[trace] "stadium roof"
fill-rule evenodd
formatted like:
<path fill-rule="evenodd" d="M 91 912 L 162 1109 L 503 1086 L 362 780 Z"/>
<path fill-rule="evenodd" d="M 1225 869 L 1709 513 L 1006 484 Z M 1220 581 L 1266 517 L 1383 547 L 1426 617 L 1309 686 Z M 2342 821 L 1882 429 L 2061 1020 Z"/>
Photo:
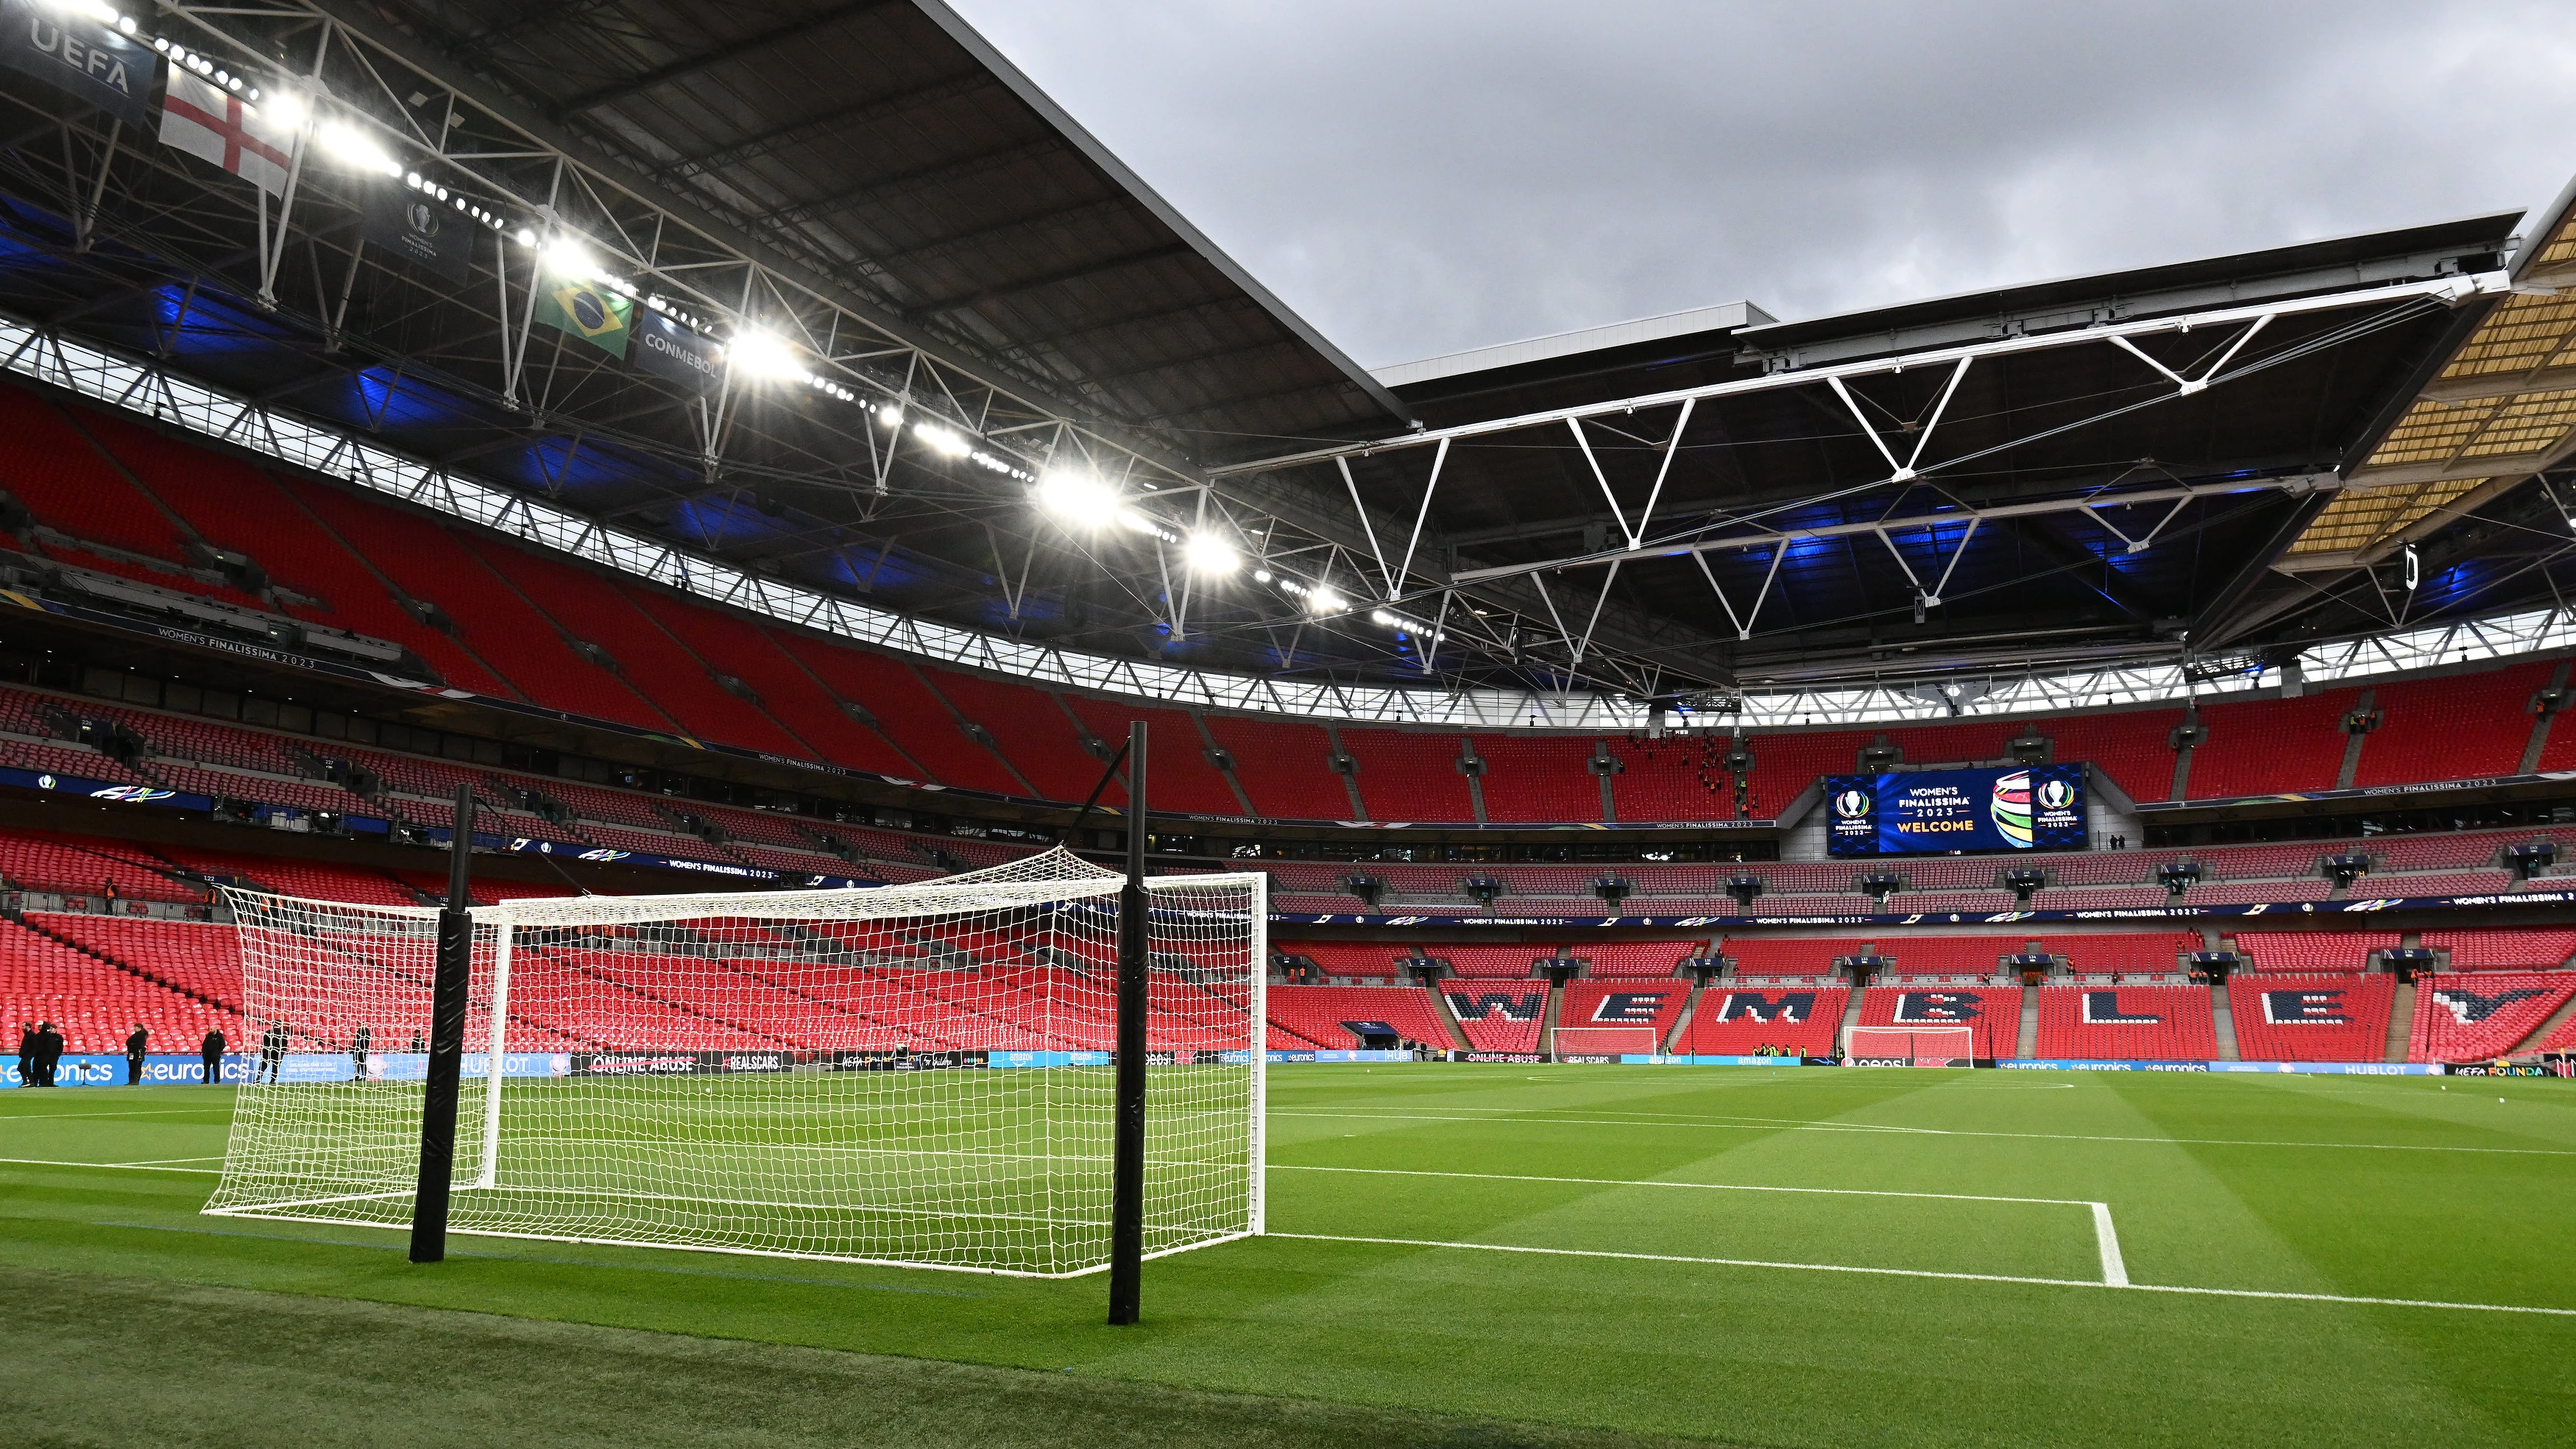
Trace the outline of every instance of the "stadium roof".
<path fill-rule="evenodd" d="M 1743 302 L 1364 372 L 1286 309 L 936 0 L 731 7 L 677 0 L 505 5 L 496 0 L 282 1 L 162 8 L 150 24 L 268 87 L 300 86 L 431 190 L 492 219 L 462 284 L 357 242 L 397 182 L 310 147 L 288 206 L 32 83 L 0 90 L 14 144 L 0 152 L 0 312 L 736 569 L 1021 644 L 1293 681 L 1673 695 L 2154 661 L 2224 671 L 2318 641 L 2546 604 L 2565 523 L 2539 476 L 2565 448 L 2548 426 L 2556 299 L 2537 292 L 2570 257 L 2514 243 L 2508 214 L 1784 323 Z M 558 236 L 588 251 L 600 282 L 725 338 L 752 327 L 785 340 L 806 380 L 699 391 L 534 322 Z M 1130 528 L 1049 516 L 1030 490 L 1047 473 L 1093 475 L 1125 492 Z M 1187 548 L 1207 533 L 1259 564 L 1226 578 L 1194 574 Z M 2437 460 L 2428 430 L 2466 406 L 2484 421 Z M 2567 252 L 2563 203 L 2536 232 Z M 2417 590 L 2398 579 L 2405 542 L 2419 545 Z"/>

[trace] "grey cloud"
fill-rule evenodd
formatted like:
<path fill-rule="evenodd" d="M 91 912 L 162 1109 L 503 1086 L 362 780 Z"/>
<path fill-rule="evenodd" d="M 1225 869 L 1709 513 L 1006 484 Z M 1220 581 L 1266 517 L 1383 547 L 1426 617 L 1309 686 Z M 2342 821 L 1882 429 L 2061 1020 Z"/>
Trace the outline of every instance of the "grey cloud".
<path fill-rule="evenodd" d="M 1379 363 L 1744 297 L 1788 318 L 2050 276 L 2166 261 L 2545 202 L 2576 165 L 2576 6 L 2506 3 L 2476 9 L 2343 0 L 2336 3 L 1619 5 L 1301 3 L 1158 6 L 1118 0 L 962 0 L 961 10 L 1066 108 L 1292 305 L 1363 362 Z"/>

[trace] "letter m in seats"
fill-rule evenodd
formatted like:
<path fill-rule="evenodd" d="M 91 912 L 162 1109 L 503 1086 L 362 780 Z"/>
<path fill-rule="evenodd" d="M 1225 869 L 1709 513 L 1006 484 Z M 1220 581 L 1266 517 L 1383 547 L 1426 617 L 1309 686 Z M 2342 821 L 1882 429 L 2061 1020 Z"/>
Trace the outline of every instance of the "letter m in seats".
<path fill-rule="evenodd" d="M 1776 998 L 1766 993 L 1750 992 L 1731 992 L 1722 1002 L 1716 1019 L 1720 1021 L 1743 1020 L 1770 1022 L 1801 1023 L 1811 1018 L 1816 1004 L 1816 993 L 1812 991 L 1781 992 Z"/>

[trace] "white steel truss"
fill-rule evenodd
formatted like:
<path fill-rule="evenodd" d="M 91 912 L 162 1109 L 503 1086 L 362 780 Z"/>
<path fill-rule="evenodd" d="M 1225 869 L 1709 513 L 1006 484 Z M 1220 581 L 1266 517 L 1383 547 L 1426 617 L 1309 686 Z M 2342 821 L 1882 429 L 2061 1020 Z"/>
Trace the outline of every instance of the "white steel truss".
<path fill-rule="evenodd" d="M 1651 699 L 1593 691 L 1403 689 L 1241 675 L 1081 653 L 927 621 L 748 573 L 454 471 L 441 469 L 145 364 L 129 361 L 16 321 L 0 318 L 0 368 L 257 453 L 719 603 L 868 646 L 1041 685 L 1138 699 L 1159 705 L 1354 723 L 1619 734 L 1674 722 Z M 2576 609 L 2558 608 L 2314 645 L 2296 660 L 2308 682 L 2329 683 L 2576 648 Z M 1990 676 L 1964 714 L 1983 718 L 2137 706 L 2248 692 L 2283 682 L 2279 668 L 2263 667 L 2219 678 L 2194 678 L 2178 646 L 2171 659 L 2117 667 Z M 1697 727 L 1768 728 L 1924 721 L 1952 717 L 1947 707 L 1924 696 L 1918 676 L 1893 675 L 1866 684 L 1741 695 L 1734 709 L 1686 721 Z"/>
<path fill-rule="evenodd" d="M 2457 275 L 2249 305 L 2016 336 L 1937 350 L 1857 361 L 1418 431 L 1379 440 L 1304 451 L 1206 469 L 1211 480 L 1421 447 L 1709 399 L 1821 385 L 1851 402 L 1843 380 L 1947 365 L 1954 370 L 1941 400 L 1945 406 L 1968 362 L 2092 344 L 2116 345 L 2145 358 L 2129 339 L 2234 326 L 2248 329 L 2202 375 L 2189 379 L 2147 358 L 2149 366 L 2175 384 L 2174 397 L 2193 395 L 2237 375 L 2220 371 L 2252 336 L 2280 317 L 2365 307 L 2420 298 L 2448 305 L 2478 294 L 2508 292 L 2513 286 L 2506 271 Z M 1891 476 L 1879 482 L 1907 481 L 1916 474 L 1912 464 L 1898 463 L 1864 417 L 1860 421 L 1889 459 Z"/>

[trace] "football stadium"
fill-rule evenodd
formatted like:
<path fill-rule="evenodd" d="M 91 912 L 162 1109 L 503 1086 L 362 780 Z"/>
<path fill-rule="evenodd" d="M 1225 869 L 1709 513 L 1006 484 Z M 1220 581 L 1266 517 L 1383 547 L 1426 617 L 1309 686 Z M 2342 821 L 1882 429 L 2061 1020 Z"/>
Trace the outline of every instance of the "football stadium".
<path fill-rule="evenodd" d="M 0 49 L 0 1155 L 0 1395 L 29 1442 L 1796 1445 L 2545 1443 L 2576 1415 L 2576 720 L 2576 605 L 2576 188 L 2519 208 L 1784 321 L 1748 299 L 1365 369 L 1277 298 L 942 0 L 773 4 L 4 0 Z"/>

